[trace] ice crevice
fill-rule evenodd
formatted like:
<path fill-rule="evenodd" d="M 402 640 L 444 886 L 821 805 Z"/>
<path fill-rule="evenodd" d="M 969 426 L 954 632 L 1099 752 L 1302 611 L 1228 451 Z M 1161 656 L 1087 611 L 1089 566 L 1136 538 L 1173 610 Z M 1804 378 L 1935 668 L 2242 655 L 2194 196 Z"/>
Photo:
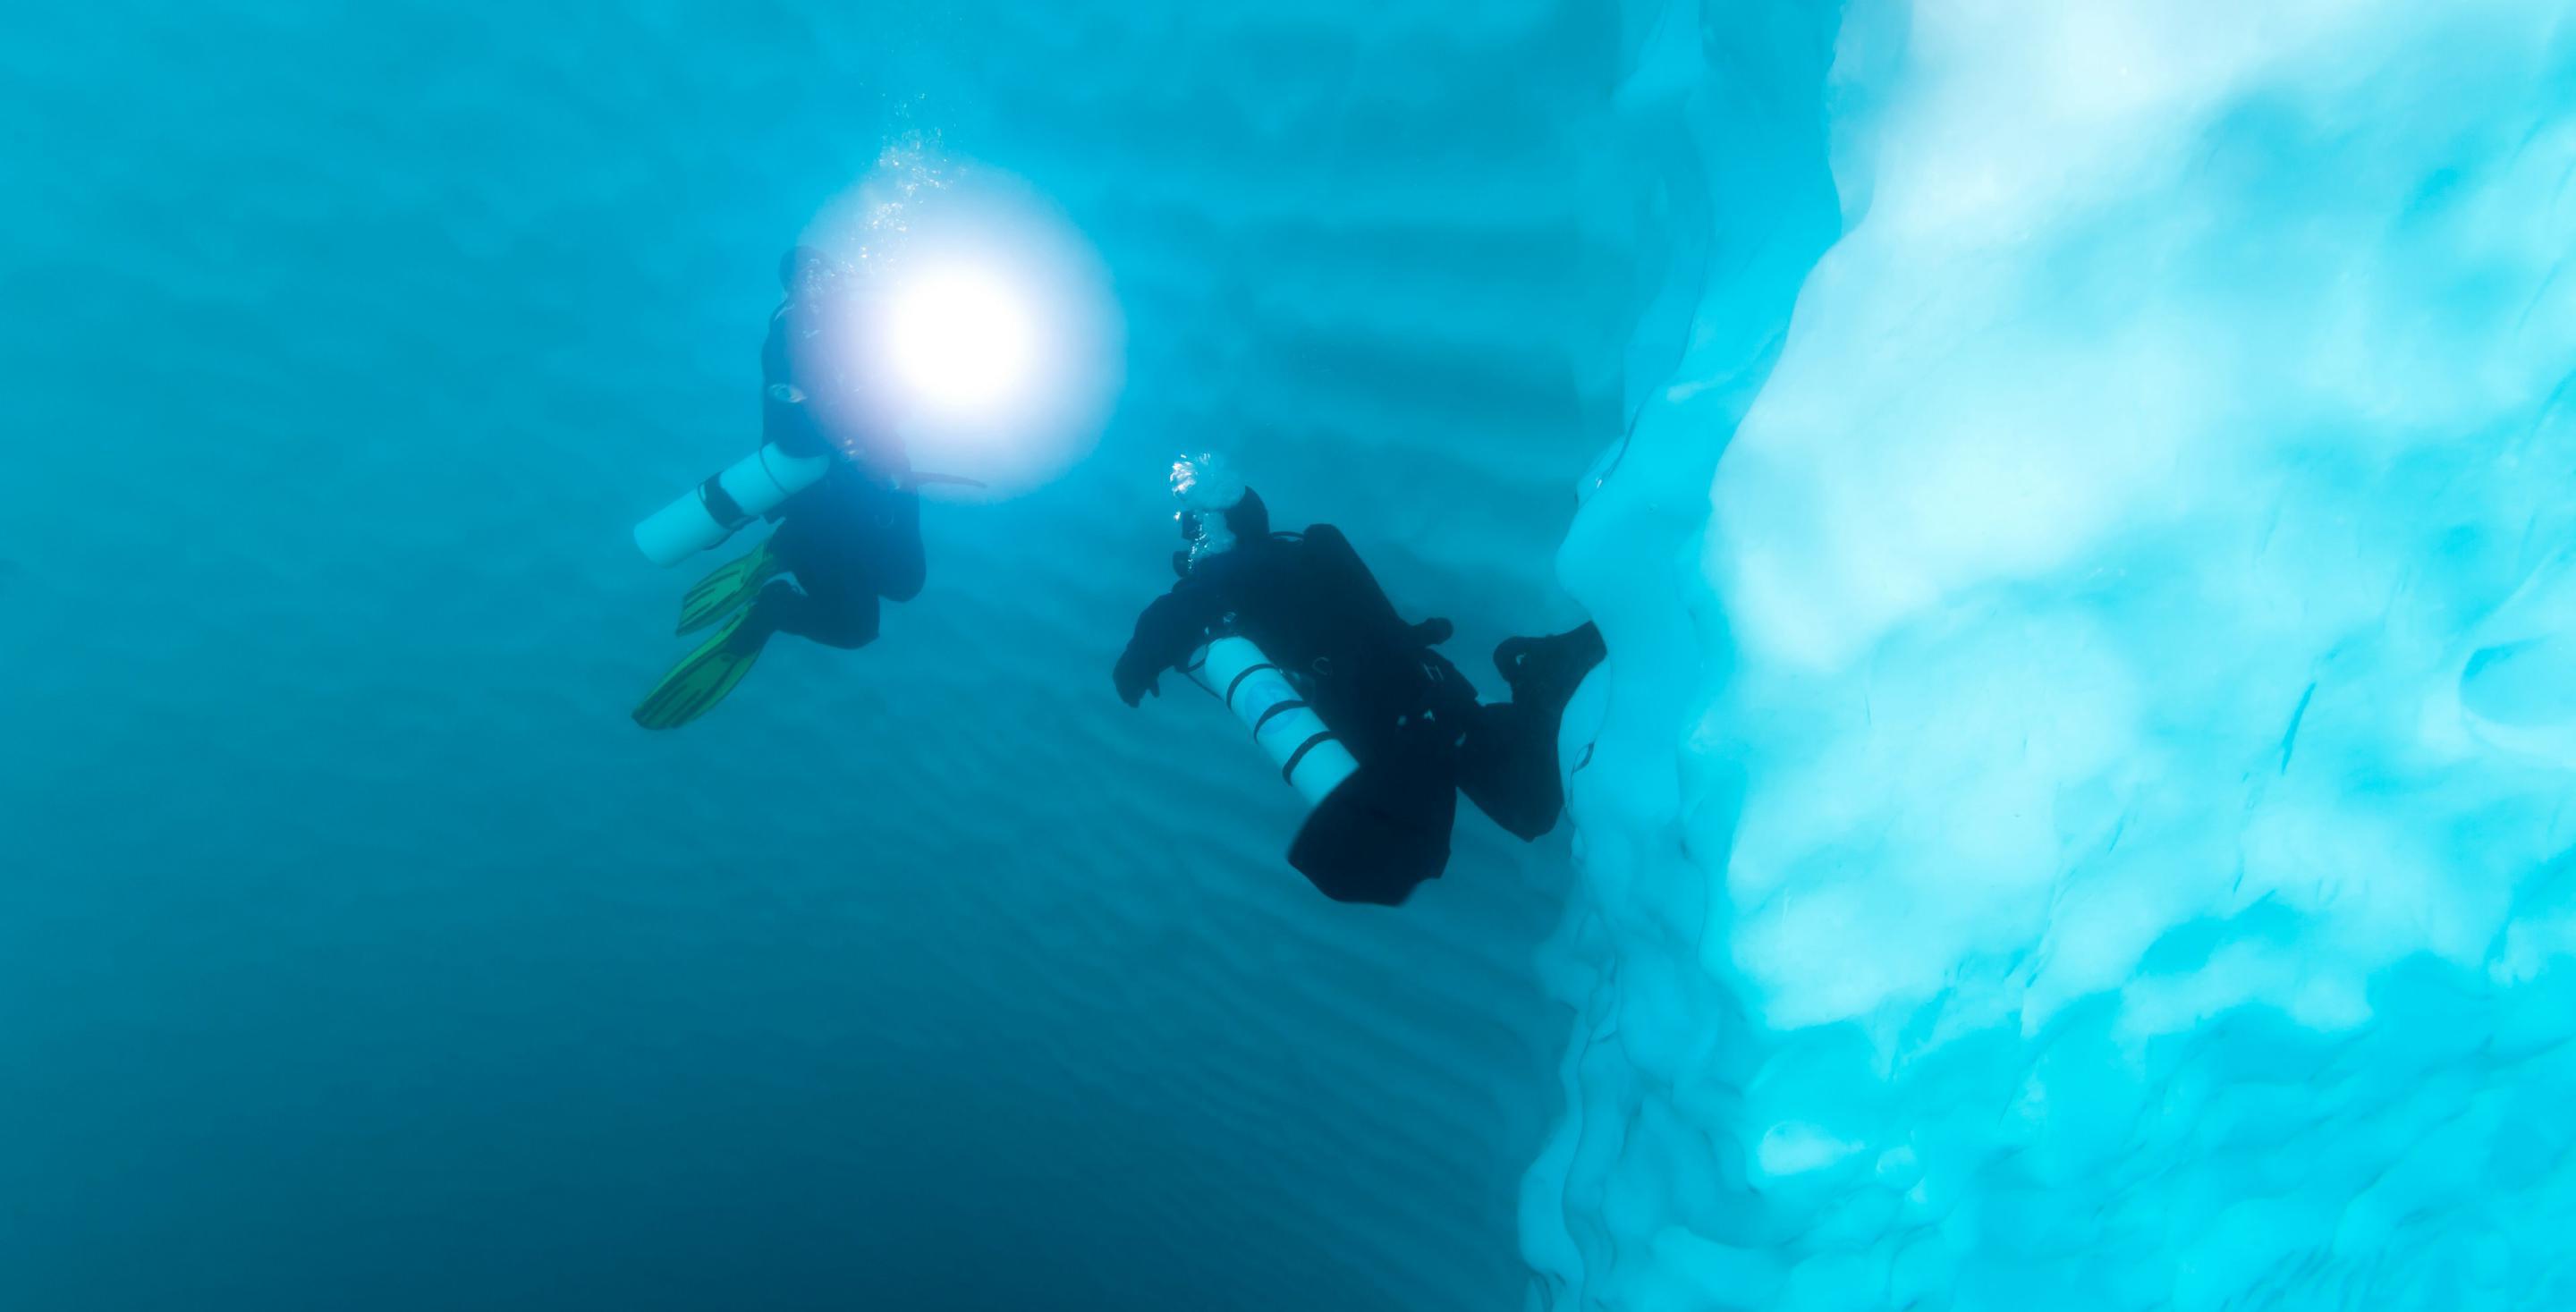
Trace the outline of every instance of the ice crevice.
<path fill-rule="evenodd" d="M 1615 652 L 1568 718 L 1580 886 L 1542 966 L 1575 1017 L 1561 1070 L 1567 1110 L 1526 1182 L 1521 1229 L 1537 1306 L 1564 1308 L 2537 1307 L 2576 1305 L 2569 1033 L 2576 1032 L 2576 564 L 2576 300 L 2559 274 L 2576 240 L 2576 15 L 2517 2 L 1864 0 L 1836 7 L 1677 0 L 1628 7 L 1615 143 L 1636 166 L 1616 209 L 1642 255 L 1624 439 L 1597 464 L 1559 566 Z"/>

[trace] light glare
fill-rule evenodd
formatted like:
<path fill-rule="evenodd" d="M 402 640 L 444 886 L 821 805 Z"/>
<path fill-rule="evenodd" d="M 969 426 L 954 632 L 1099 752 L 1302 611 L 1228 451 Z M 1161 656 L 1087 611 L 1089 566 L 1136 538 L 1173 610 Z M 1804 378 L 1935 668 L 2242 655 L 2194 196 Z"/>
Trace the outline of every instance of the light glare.
<path fill-rule="evenodd" d="M 895 376 L 912 401 L 934 418 L 961 420 L 992 418 L 1009 412 L 1028 390 L 1036 370 L 1039 345 L 1035 317 L 1024 293 L 995 268 L 950 264 L 925 270 L 911 277 L 892 297 L 885 332 Z"/>
<path fill-rule="evenodd" d="M 1103 264 L 1062 213 L 1019 178 L 938 153 L 917 140 L 890 146 L 869 175 L 818 214 L 802 241 L 830 254 L 851 270 L 853 296 L 844 304 L 860 319 L 838 340 L 853 352 L 840 369 L 912 470 L 928 478 L 924 494 L 942 499 L 996 500 L 1026 493 L 1058 476 L 1096 443 L 1123 382 L 1123 325 Z"/>

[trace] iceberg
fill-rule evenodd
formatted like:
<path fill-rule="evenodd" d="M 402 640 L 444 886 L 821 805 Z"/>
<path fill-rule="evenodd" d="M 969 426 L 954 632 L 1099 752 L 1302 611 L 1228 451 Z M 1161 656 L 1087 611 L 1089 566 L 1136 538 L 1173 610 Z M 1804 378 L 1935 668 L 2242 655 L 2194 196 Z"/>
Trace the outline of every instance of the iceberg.
<path fill-rule="evenodd" d="M 2553 1308 L 2573 1305 L 2576 976 L 2576 283 L 2576 14 L 2529 2 L 1858 0 L 1839 10 L 1675 0 L 1629 14 L 1620 145 L 1642 161 L 1658 276 L 1630 344 L 1629 434 L 1595 469 L 1559 567 L 1616 654 L 1568 724 L 1580 884 L 1543 967 L 1577 1020 L 1560 1068 L 1567 1109 L 1523 1188 L 1522 1243 L 1544 1308 Z"/>

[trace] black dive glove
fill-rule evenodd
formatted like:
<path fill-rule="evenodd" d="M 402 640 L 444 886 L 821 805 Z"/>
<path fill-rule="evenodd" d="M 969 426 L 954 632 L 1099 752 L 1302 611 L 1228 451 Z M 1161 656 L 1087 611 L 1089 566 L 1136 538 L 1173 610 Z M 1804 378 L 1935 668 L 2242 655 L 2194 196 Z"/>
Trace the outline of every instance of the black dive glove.
<path fill-rule="evenodd" d="M 1162 667 L 1131 648 L 1119 658 L 1112 674 L 1120 698 L 1131 707 L 1138 707 L 1146 694 L 1151 693 L 1159 697 L 1158 680 Z"/>

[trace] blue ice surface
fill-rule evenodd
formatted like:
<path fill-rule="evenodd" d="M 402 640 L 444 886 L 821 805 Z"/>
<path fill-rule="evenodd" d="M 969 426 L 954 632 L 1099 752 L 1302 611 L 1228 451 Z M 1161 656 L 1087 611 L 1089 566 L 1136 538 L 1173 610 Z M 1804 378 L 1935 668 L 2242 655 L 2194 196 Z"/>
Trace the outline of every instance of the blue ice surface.
<path fill-rule="evenodd" d="M 1632 338 L 1629 429 L 1569 535 L 1564 572 L 1612 643 L 1573 800 L 1582 877 L 1544 969 L 1582 1016 L 1560 1067 L 1569 1109 L 1527 1184 L 1523 1239 L 1556 1309 L 2553 1308 L 2576 1304 L 2576 1161 L 2562 1112 L 2576 1090 L 2570 839 L 2576 837 L 2576 577 L 2576 286 L 2576 25 L 2559 5 L 1857 3 L 1841 7 L 1642 5 L 1623 59 L 1621 122 L 1640 152 L 1660 152 L 1675 222 L 1664 297 Z"/>
<path fill-rule="evenodd" d="M 1177 449 L 1231 448 L 1285 522 L 1342 523 L 1409 613 L 1453 617 L 1462 667 L 1500 638 L 1576 619 L 1551 570 L 1581 469 L 1613 432 L 1621 305 L 1593 289 L 1623 248 L 1583 223 L 1575 122 L 1611 68 L 1609 36 L 1546 6 L 913 5 L 695 2 L 543 12 L 518 4 L 252 2 L 33 8 L 0 41 L 0 434 L 0 670 L 0 1308 L 1487 1308 L 1521 1300 L 1516 1189 L 1552 1115 L 1562 1017 L 1529 968 L 1571 877 L 1565 840 L 1529 849 L 1470 818 L 1450 875 L 1398 915 L 1327 904 L 1280 861 L 1297 805 L 1220 709 L 1182 687 L 1132 712 L 1113 697 L 1109 666 L 1176 547 L 1163 469 Z M 1024 498 L 929 509 L 930 587 L 857 656 L 780 643 L 728 706 L 678 735 L 645 736 L 625 713 L 683 646 L 669 628 L 689 572 L 644 566 L 627 526 L 753 442 L 759 345 L 781 249 L 897 141 L 916 136 L 1025 178 L 1097 246 L 1128 320 L 1126 399 L 1086 462 Z"/>

